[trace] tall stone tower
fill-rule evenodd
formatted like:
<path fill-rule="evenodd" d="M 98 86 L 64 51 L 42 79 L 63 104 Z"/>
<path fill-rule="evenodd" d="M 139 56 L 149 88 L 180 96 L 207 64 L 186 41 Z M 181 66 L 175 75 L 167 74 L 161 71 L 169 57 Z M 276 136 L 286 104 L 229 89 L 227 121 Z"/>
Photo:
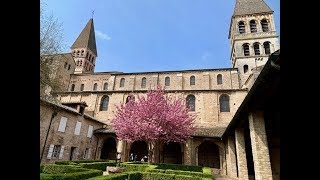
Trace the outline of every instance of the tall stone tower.
<path fill-rule="evenodd" d="M 97 53 L 94 28 L 93 19 L 91 18 L 86 25 L 76 40 L 71 47 L 72 53 L 74 59 L 76 64 L 75 73 L 89 73 L 94 72 L 95 65 L 97 54 Z"/>
<path fill-rule="evenodd" d="M 267 4 L 262 0 L 236 0 L 236 2 L 233 15 L 232 14 L 231 21 L 228 39 L 230 40 L 231 48 L 231 60 L 233 68 L 238 68 L 239 75 L 240 79 L 240 85 L 243 89 L 247 83 L 248 79 L 253 72 L 261 69 L 268 59 L 269 55 L 280 48 L 274 22 L 273 12 Z"/>

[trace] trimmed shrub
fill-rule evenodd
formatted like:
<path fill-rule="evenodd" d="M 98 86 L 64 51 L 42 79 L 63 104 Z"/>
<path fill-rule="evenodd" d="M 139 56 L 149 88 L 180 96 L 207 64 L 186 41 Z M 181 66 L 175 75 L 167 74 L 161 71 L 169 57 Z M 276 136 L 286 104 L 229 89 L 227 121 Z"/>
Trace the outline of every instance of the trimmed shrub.
<path fill-rule="evenodd" d="M 128 179 L 128 175 L 126 174 L 120 173 L 122 174 L 112 174 L 105 176 L 99 176 L 88 179 L 89 180 L 112 180 L 110 179 L 115 180 L 124 180 Z"/>
<path fill-rule="evenodd" d="M 156 169 L 169 169 L 176 170 L 187 171 L 202 172 L 202 167 L 200 166 L 191 166 L 187 165 L 173 164 L 154 164 L 157 165 Z"/>
<path fill-rule="evenodd" d="M 76 160 L 72 161 L 56 161 L 55 164 L 64 165 L 76 165 L 82 163 L 87 163 L 102 162 L 115 162 L 115 160 Z"/>
<path fill-rule="evenodd" d="M 142 164 L 138 163 L 140 164 L 132 163 L 122 163 L 121 162 L 120 167 L 125 167 L 125 172 L 132 171 L 146 171 L 150 169 L 155 168 L 155 166 L 154 165 L 150 165 L 143 163 L 144 164 L 140 163 Z"/>
<path fill-rule="evenodd" d="M 168 169 L 170 170 L 166 170 L 165 173 L 170 174 L 183 175 L 197 177 L 210 178 L 213 176 L 210 174 L 205 174 L 201 172 L 184 171 L 172 170 Z"/>
<path fill-rule="evenodd" d="M 200 177 L 195 176 L 181 175 L 175 175 L 175 179 L 178 180 L 202 180 L 202 178 Z"/>
<path fill-rule="evenodd" d="M 42 171 L 41 171 L 42 173 L 51 174 L 68 173 L 79 172 L 88 170 L 86 169 L 71 165 L 60 165 L 50 164 L 46 164 L 41 166 L 44 166 L 42 167 Z"/>
<path fill-rule="evenodd" d="M 96 162 L 92 163 L 82 163 L 78 165 L 84 168 L 91 169 L 95 169 L 99 170 L 106 171 L 106 167 L 109 166 L 116 166 L 116 163 L 114 162 Z"/>
<path fill-rule="evenodd" d="M 143 176 L 144 175 L 140 172 L 129 172 L 125 173 L 128 174 L 128 179 L 131 180 L 141 180 Z"/>
<path fill-rule="evenodd" d="M 48 165 L 43 165 L 42 169 L 42 173 L 40 173 L 40 179 L 43 180 L 58 180 L 56 179 L 63 180 L 77 180 L 88 179 L 88 178 L 102 175 L 104 173 L 100 170 L 88 169 L 78 167 L 71 165 L 62 165 L 50 164 L 46 164 Z"/>
<path fill-rule="evenodd" d="M 149 169 L 148 172 L 157 173 L 165 173 L 166 170 L 164 169 Z"/>

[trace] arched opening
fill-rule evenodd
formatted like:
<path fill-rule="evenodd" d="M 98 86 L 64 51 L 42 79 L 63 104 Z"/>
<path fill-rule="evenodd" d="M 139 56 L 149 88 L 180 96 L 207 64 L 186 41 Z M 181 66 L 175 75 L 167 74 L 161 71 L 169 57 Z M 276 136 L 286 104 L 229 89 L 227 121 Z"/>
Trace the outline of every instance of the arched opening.
<path fill-rule="evenodd" d="M 97 91 L 98 86 L 97 83 L 95 83 L 93 89 L 95 91 Z"/>
<path fill-rule="evenodd" d="M 146 142 L 144 141 L 136 141 L 132 143 L 130 151 L 130 155 L 132 152 L 134 159 L 134 161 L 139 161 L 145 156 L 149 157 L 148 156 L 148 147 Z"/>
<path fill-rule="evenodd" d="M 268 55 L 271 53 L 270 48 L 270 42 L 268 41 L 264 42 L 263 45 L 265 50 L 265 54 Z"/>
<path fill-rule="evenodd" d="M 260 55 L 260 50 L 259 43 L 255 42 L 257 43 L 254 43 L 254 51 L 255 55 Z"/>
<path fill-rule="evenodd" d="M 179 143 L 173 142 L 171 142 L 167 144 L 164 144 L 163 148 L 162 163 L 177 164 L 182 164 L 182 158 L 181 145 Z"/>
<path fill-rule="evenodd" d="M 256 21 L 255 20 L 251 20 L 250 23 L 250 27 L 251 33 L 253 33 L 257 32 Z"/>
<path fill-rule="evenodd" d="M 166 77 L 165 80 L 165 86 L 170 86 L 170 77 Z"/>
<path fill-rule="evenodd" d="M 191 110 L 189 111 L 195 111 L 195 96 L 193 95 L 188 95 L 186 99 L 186 104 L 187 102 L 186 106 Z"/>
<path fill-rule="evenodd" d="M 204 141 L 198 148 L 198 165 L 208 167 L 220 169 L 220 163 L 219 148 L 216 144 L 210 141 Z"/>
<path fill-rule="evenodd" d="M 247 73 L 248 71 L 248 65 L 244 65 L 243 68 L 244 73 Z"/>
<path fill-rule="evenodd" d="M 249 56 L 250 55 L 249 44 L 247 43 L 245 44 L 243 44 L 243 48 L 244 56 Z"/>
<path fill-rule="evenodd" d="M 241 34 L 245 33 L 245 25 L 243 21 L 241 21 L 238 23 L 239 33 Z"/>
<path fill-rule="evenodd" d="M 195 76 L 191 76 L 190 79 L 190 85 L 195 85 Z"/>
<path fill-rule="evenodd" d="M 75 87 L 75 84 L 72 84 L 71 87 L 71 91 L 74 91 Z"/>
<path fill-rule="evenodd" d="M 141 83 L 141 88 L 145 88 L 146 86 L 146 79 L 147 78 L 143 77 Z"/>
<path fill-rule="evenodd" d="M 217 76 L 217 84 L 222 84 L 223 80 L 222 81 L 222 76 L 223 75 L 219 74 Z"/>
<path fill-rule="evenodd" d="M 101 151 L 100 159 L 115 160 L 116 160 L 116 142 L 114 138 L 110 137 L 104 142 L 103 147 Z"/>
<path fill-rule="evenodd" d="M 262 31 L 264 32 L 268 32 L 269 30 L 268 21 L 266 19 L 262 19 L 264 20 L 261 20 Z"/>
<path fill-rule="evenodd" d="M 123 79 L 122 77 L 120 80 L 120 87 L 124 87 L 125 81 L 124 77 Z"/>
<path fill-rule="evenodd" d="M 221 95 L 219 99 L 220 108 L 220 112 L 230 112 L 229 96 L 224 94 L 225 95 Z"/>

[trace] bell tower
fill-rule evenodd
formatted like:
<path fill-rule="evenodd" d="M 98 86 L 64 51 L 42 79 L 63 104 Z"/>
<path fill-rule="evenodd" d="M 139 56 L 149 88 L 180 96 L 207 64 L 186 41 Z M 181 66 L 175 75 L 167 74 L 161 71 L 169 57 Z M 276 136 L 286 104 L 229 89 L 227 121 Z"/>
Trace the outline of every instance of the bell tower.
<path fill-rule="evenodd" d="M 229 30 L 229 34 L 228 39 L 230 40 L 231 50 L 231 60 L 233 68 L 238 68 L 239 75 L 240 79 L 240 86 L 243 87 L 251 73 L 256 70 L 261 69 L 268 59 L 269 55 L 280 48 L 278 40 L 278 36 L 275 27 L 273 12 L 269 6 L 262 0 L 236 0 L 234 12 L 231 18 L 231 22 Z"/>
<path fill-rule="evenodd" d="M 80 73 L 90 73 L 94 72 L 95 65 L 97 54 L 96 44 L 95 37 L 94 26 L 93 19 L 91 18 L 86 25 L 76 40 L 71 47 L 72 53 L 72 55 L 75 61 L 76 66 L 75 70 L 75 74 Z"/>

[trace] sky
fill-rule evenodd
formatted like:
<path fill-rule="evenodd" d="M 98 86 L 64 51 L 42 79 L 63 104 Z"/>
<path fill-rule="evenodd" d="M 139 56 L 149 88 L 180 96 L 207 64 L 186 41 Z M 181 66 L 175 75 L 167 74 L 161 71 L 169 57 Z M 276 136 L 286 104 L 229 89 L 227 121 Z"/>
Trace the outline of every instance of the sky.
<path fill-rule="evenodd" d="M 111 71 L 130 72 L 141 72 L 164 71 L 198 69 L 206 69 L 231 68 L 230 53 L 230 44 L 228 38 L 228 34 L 231 17 L 234 9 L 235 0 L 41 0 L 46 4 L 45 9 L 45 14 L 51 14 L 59 20 L 62 24 L 63 43 L 65 46 L 64 52 L 71 52 L 70 48 L 78 36 L 89 20 L 93 16 L 98 56 L 96 62 L 95 72 L 107 72 Z M 280 41 L 280 0 L 264 0 L 274 12 L 275 24 L 277 32 Z"/>

